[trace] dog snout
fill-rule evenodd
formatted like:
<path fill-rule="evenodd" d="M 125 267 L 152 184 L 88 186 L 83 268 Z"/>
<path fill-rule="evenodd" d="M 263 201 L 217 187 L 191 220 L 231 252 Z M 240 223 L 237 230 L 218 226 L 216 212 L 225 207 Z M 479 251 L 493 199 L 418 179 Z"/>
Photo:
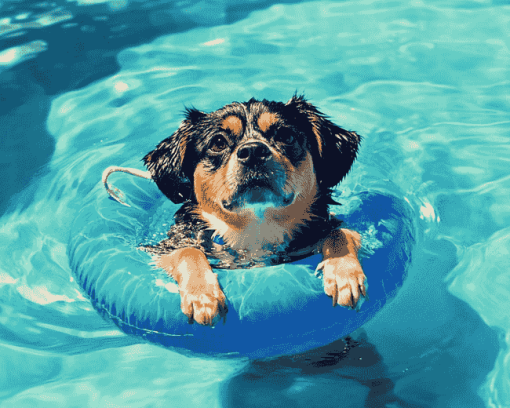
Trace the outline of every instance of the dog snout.
<path fill-rule="evenodd" d="M 237 154 L 238 161 L 244 165 L 251 166 L 264 163 L 271 157 L 271 152 L 268 146 L 261 142 L 251 142 L 244 145 L 238 149 Z"/>

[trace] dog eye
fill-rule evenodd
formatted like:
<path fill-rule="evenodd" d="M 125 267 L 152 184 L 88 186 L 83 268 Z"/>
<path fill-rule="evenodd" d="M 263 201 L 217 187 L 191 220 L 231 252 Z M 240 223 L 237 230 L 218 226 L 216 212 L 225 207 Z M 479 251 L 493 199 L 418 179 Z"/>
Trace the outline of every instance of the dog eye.
<path fill-rule="evenodd" d="M 224 150 L 228 147 L 228 144 L 226 140 L 223 136 L 219 135 L 216 135 L 212 140 L 209 146 L 209 150 L 213 152 L 218 153 Z"/>
<path fill-rule="evenodd" d="M 293 132 L 289 129 L 281 129 L 276 132 L 276 134 L 273 140 L 286 144 L 290 144 L 294 142 L 294 136 Z"/>

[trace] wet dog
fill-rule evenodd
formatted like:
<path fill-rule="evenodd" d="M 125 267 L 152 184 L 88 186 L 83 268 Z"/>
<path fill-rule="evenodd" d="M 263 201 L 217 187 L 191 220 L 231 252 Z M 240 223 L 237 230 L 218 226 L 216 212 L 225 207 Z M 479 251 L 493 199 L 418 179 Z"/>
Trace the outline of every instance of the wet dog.
<path fill-rule="evenodd" d="M 331 188 L 340 182 L 349 171 L 356 157 L 360 138 L 356 133 L 344 130 L 331 122 L 314 106 L 301 96 L 295 96 L 287 103 L 251 100 L 245 103 L 232 103 L 210 114 L 189 108 L 179 129 L 143 158 L 149 172 L 127 171 L 154 180 L 161 192 L 173 202 L 183 204 L 175 216 L 175 223 L 168 233 L 168 238 L 153 246 L 147 245 L 139 247 L 153 255 L 157 266 L 164 269 L 178 284 L 181 297 L 181 309 L 190 321 L 205 325 L 212 325 L 227 313 L 226 300 L 213 268 L 253 267 L 294 260 L 319 252 L 324 258 L 317 268 L 323 277 L 325 293 L 332 298 L 333 303 L 354 309 L 365 292 L 365 277 L 357 256 L 362 241 L 358 232 L 340 228 L 341 222 L 329 215 L 328 204 L 335 203 L 331 198 Z M 109 168 L 102 178 L 114 199 L 118 197 L 105 181 L 111 172 L 125 169 Z"/>

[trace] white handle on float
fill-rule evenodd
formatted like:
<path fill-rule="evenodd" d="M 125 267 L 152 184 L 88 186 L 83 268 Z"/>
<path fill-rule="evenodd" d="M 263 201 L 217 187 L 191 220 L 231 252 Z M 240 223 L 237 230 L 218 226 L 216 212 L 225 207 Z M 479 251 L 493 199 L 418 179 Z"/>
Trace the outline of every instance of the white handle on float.
<path fill-rule="evenodd" d="M 131 206 L 123 201 L 124 194 L 117 188 L 113 186 L 108 186 L 107 180 L 110 175 L 115 172 L 122 172 L 126 173 L 142 178 L 152 180 L 152 177 L 149 171 L 144 171 L 132 168 L 127 168 L 116 166 L 110 166 L 103 171 L 102 177 L 102 181 L 108 194 L 115 200 L 121 204 L 129 207 Z"/>

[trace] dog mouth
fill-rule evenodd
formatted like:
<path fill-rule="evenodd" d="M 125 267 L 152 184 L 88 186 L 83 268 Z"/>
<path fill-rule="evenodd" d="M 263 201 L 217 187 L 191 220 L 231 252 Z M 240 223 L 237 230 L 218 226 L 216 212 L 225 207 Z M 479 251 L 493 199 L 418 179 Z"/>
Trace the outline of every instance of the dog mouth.
<path fill-rule="evenodd" d="M 230 212 L 245 208 L 256 207 L 262 207 L 266 208 L 273 207 L 285 207 L 293 203 L 295 197 L 295 193 L 284 194 L 276 192 L 272 188 L 265 186 L 251 186 L 253 187 L 241 189 L 231 200 L 223 200 L 221 203 L 224 209 Z"/>
<path fill-rule="evenodd" d="M 286 193 L 284 188 L 286 176 L 283 172 L 276 169 L 270 169 L 261 168 L 257 169 L 251 169 L 236 177 L 238 181 L 237 186 L 230 197 L 221 201 L 221 205 L 226 211 L 233 212 L 245 209 L 252 209 L 257 215 L 261 215 L 267 209 L 273 207 L 279 208 L 288 206 L 294 202 L 296 195 L 293 191 Z"/>

